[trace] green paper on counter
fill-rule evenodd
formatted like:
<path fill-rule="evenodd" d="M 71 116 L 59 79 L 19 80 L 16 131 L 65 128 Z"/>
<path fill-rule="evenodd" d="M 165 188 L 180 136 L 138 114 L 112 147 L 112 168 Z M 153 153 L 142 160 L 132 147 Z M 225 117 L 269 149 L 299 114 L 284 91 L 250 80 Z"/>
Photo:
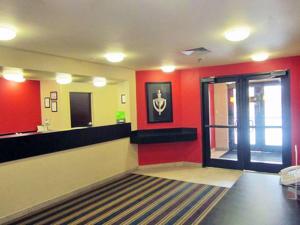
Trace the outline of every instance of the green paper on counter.
<path fill-rule="evenodd" d="M 119 111 L 116 113 L 116 117 L 117 121 L 124 120 L 125 120 L 125 112 L 123 111 Z"/>

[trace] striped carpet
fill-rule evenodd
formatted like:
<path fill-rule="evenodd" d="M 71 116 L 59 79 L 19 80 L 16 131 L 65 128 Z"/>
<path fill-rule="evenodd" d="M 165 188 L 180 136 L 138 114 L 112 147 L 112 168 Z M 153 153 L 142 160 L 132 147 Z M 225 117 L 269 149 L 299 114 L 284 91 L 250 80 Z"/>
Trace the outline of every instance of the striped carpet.
<path fill-rule="evenodd" d="M 134 174 L 130 174 L 117 180 L 86 193 L 55 205 L 29 216 L 9 224 L 26 224 L 30 225 L 55 224 L 72 224 L 76 225 L 89 224 L 107 224 L 112 225 L 129 224 L 133 225 L 138 224 L 166 224 L 170 225 L 179 224 L 189 225 L 194 224 L 199 224 L 204 217 L 212 208 L 224 195 L 228 189 L 221 187 L 191 183 L 154 177 Z"/>

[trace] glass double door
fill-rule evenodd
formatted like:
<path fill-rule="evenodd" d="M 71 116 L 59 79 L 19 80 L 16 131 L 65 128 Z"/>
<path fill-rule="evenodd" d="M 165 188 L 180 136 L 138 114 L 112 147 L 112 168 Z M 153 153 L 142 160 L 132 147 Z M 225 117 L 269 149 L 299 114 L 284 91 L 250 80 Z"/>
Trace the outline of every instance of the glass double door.
<path fill-rule="evenodd" d="M 203 139 L 204 147 L 204 164 L 207 166 L 212 166 L 270 172 L 276 172 L 290 164 L 289 121 L 289 99 L 288 74 L 283 71 L 278 75 L 266 74 L 219 78 L 202 79 L 203 113 L 203 127 L 204 135 Z"/>

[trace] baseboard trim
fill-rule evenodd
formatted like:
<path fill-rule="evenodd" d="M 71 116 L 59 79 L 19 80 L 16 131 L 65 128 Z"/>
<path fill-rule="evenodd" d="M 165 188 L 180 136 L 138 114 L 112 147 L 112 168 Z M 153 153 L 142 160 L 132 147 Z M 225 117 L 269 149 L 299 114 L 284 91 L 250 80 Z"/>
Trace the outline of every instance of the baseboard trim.
<path fill-rule="evenodd" d="M 135 171 L 138 167 L 137 167 L 115 175 L 111 177 L 107 178 L 104 179 L 100 181 L 89 185 L 84 187 L 79 188 L 73 191 L 60 196 L 50 200 L 48 200 L 44 202 L 29 208 L 20 211 L 11 215 L 0 218 L 0 224 L 4 225 L 8 225 L 7 224 L 15 221 L 43 210 L 46 208 L 50 207 L 62 201 L 65 201 L 73 198 L 79 195 L 93 190 L 101 186 L 118 179 L 131 173 Z"/>
<path fill-rule="evenodd" d="M 142 165 L 138 166 L 138 169 L 141 170 L 151 169 L 158 168 L 164 168 L 175 167 L 186 166 L 202 168 L 203 167 L 202 163 L 198 163 L 182 161 L 182 162 L 163 163 L 157 164 Z"/>

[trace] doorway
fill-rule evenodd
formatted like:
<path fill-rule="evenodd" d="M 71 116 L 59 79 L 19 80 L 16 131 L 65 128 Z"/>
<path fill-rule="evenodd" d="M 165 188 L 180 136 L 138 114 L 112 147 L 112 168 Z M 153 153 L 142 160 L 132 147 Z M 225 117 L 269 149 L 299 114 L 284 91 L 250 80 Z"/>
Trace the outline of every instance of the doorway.
<path fill-rule="evenodd" d="M 91 102 L 91 93 L 70 92 L 70 101 L 71 121 L 71 126 L 72 128 L 81 127 L 85 127 L 92 126 Z"/>
<path fill-rule="evenodd" d="M 202 87 L 203 127 L 204 135 L 203 139 L 204 165 L 209 166 L 238 169 L 243 169 L 267 172 L 277 172 L 291 163 L 290 130 L 289 76 L 288 71 L 277 71 L 269 73 L 235 76 L 231 76 L 219 78 L 207 78 L 201 80 Z"/>

